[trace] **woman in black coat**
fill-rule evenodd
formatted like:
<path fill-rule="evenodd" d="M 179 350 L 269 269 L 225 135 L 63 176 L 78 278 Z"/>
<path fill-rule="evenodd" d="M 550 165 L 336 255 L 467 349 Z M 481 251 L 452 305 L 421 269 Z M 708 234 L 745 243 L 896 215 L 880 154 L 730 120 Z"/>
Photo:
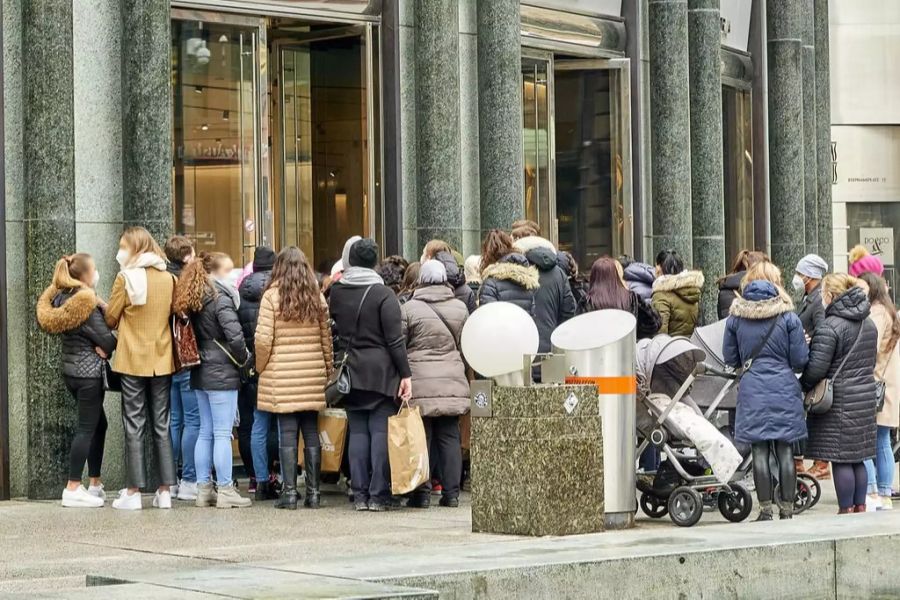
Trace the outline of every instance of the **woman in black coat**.
<path fill-rule="evenodd" d="M 833 380 L 833 406 L 825 414 L 809 414 L 807 421 L 809 436 L 806 454 L 810 458 L 832 462 L 832 473 L 841 513 L 864 512 L 868 479 L 863 461 L 875 457 L 876 419 L 876 397 L 874 373 L 877 351 L 877 328 L 869 317 L 870 305 L 865 290 L 858 285 L 858 280 L 845 274 L 830 274 L 823 281 L 823 300 L 826 305 L 825 319 L 815 331 L 811 339 L 809 361 L 801 379 L 804 390 L 809 391 L 824 379 Z"/>
<path fill-rule="evenodd" d="M 513 245 L 513 240 L 507 233 L 499 229 L 489 231 L 483 243 L 481 259 L 482 285 L 479 291 L 479 304 L 483 305 L 488 303 L 501 301 L 510 302 L 521 308 L 534 318 L 535 294 L 540 285 L 537 269 L 531 265 L 525 256 L 517 252 Z"/>
<path fill-rule="evenodd" d="M 240 303 L 237 289 L 226 280 L 233 269 L 233 261 L 224 253 L 203 253 L 184 270 L 176 286 L 174 308 L 177 313 L 189 314 L 200 354 L 201 363 L 191 371 L 191 386 L 197 395 L 201 425 L 195 453 L 198 490 L 196 505 L 202 507 L 215 505 L 220 508 L 246 507 L 251 504 L 250 499 L 241 497 L 233 485 L 231 437 L 241 380 L 240 370 L 248 365 L 251 359 L 239 320 L 237 310 Z M 216 471 L 217 491 L 213 487 L 210 473 L 214 463 Z"/>
<path fill-rule="evenodd" d="M 87 254 L 76 254 L 62 258 L 57 262 L 52 283 L 39 298 L 37 305 L 37 320 L 42 329 L 49 333 L 62 334 L 62 374 L 67 388 L 77 402 L 78 419 L 76 432 L 70 448 L 68 482 L 62 494 L 62 507 L 103 507 L 105 495 L 101 481 L 101 469 L 107 426 L 103 405 L 105 395 L 104 378 L 106 365 L 104 359 L 116 349 L 116 339 L 105 322 L 94 288 L 98 279 L 93 259 Z M 82 486 L 82 475 L 85 463 L 88 462 L 90 486 L 87 490 Z"/>
<path fill-rule="evenodd" d="M 349 440 L 348 453 L 355 510 L 378 512 L 396 508 L 391 492 L 387 437 L 388 418 L 397 412 L 396 397 L 408 399 L 412 396 L 411 375 L 403 334 L 400 305 L 393 291 L 385 286 L 380 275 L 374 271 L 378 257 L 378 247 L 372 239 L 362 239 L 345 245 L 343 256 L 344 271 L 340 280 L 332 286 L 329 298 L 329 310 L 338 332 L 337 348 L 341 354 L 348 353 L 346 365 L 349 369 L 351 390 L 342 403 L 348 414 Z"/>
<path fill-rule="evenodd" d="M 719 290 L 717 304 L 718 319 L 724 319 L 728 317 L 730 308 L 735 299 L 739 296 L 741 283 L 748 270 L 757 263 L 768 260 L 767 254 L 761 252 L 744 249 L 739 252 L 736 257 L 730 273 L 719 279 L 717 283 Z"/>
<path fill-rule="evenodd" d="M 578 309 L 579 315 L 596 310 L 613 309 L 623 310 L 632 313 L 637 320 L 636 331 L 637 339 L 653 338 L 658 331 L 660 324 L 659 314 L 648 304 L 644 301 L 638 293 L 627 288 L 622 276 L 623 272 L 621 263 L 610 257 L 606 256 L 597 259 L 591 267 L 590 282 L 588 291 Z"/>

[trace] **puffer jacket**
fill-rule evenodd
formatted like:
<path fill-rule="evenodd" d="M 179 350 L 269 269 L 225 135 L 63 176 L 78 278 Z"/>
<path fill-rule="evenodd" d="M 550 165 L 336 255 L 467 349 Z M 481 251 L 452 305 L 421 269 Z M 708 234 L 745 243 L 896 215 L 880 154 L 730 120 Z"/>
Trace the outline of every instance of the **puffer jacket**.
<path fill-rule="evenodd" d="M 811 336 L 820 323 L 825 319 L 825 309 L 822 302 L 821 287 L 821 283 L 808 294 L 804 298 L 798 310 L 798 315 L 804 327 L 805 332 Z"/>
<path fill-rule="evenodd" d="M 61 370 L 64 376 L 76 378 L 101 378 L 104 374 L 104 360 L 96 353 L 95 348 L 100 347 L 109 357 L 115 349 L 117 342 L 98 307 L 98 299 L 94 290 L 87 288 L 60 290 L 50 285 L 42 294 L 37 303 L 37 319 L 41 328 L 48 333 L 62 335 L 62 361 Z"/>
<path fill-rule="evenodd" d="M 719 290 L 717 302 L 717 307 L 718 317 L 720 320 L 728 317 L 730 313 L 730 309 L 735 299 L 740 296 L 740 288 L 741 282 L 747 271 L 740 271 L 727 275 L 717 282 Z"/>
<path fill-rule="evenodd" d="M 255 334 L 262 298 L 271 278 L 271 270 L 265 270 L 251 273 L 243 279 L 239 286 L 240 304 L 238 308 L 238 315 L 247 348 L 252 349 L 255 344 Z"/>
<path fill-rule="evenodd" d="M 877 327 L 878 335 L 878 354 L 875 372 L 876 380 L 885 381 L 885 401 L 883 409 L 877 415 L 877 424 L 884 427 L 897 428 L 900 424 L 900 343 L 896 342 L 891 345 L 889 340 L 892 324 L 891 316 L 888 308 L 879 303 L 874 303 L 871 309 L 871 318 Z"/>
<path fill-rule="evenodd" d="M 876 407 L 874 370 L 876 362 L 878 331 L 870 317 L 870 305 L 865 292 L 860 287 L 853 287 L 835 299 L 825 310 L 825 319 L 815 330 L 810 345 L 810 359 L 801 379 L 804 390 L 810 390 L 824 378 L 832 378 L 860 332 L 862 336 L 833 384 L 833 406 L 825 414 L 809 414 L 807 421 L 809 432 L 806 456 L 811 459 L 843 463 L 854 463 L 875 457 Z"/>
<path fill-rule="evenodd" d="M 551 348 L 550 338 L 553 331 L 560 325 L 575 315 L 577 306 L 565 272 L 559 268 L 557 261 L 557 254 L 553 249 L 542 247 L 537 247 L 530 250 L 525 254 L 528 261 L 538 269 L 539 279 L 539 288 L 535 294 L 534 305 L 534 318 L 539 334 L 539 352 L 549 352 Z"/>
<path fill-rule="evenodd" d="M 474 291 L 466 282 L 466 278 L 464 273 L 460 268 L 453 255 L 447 252 L 438 252 L 434 258 L 443 264 L 447 273 L 447 282 L 453 289 L 454 297 L 460 300 L 466 305 L 467 309 L 470 314 L 477 308 L 476 297 Z"/>
<path fill-rule="evenodd" d="M 466 375 L 464 363 L 457 346 L 461 333 L 469 311 L 447 286 L 439 285 L 428 285 L 417 289 L 414 293 L 412 299 L 401 307 L 402 325 L 412 377 L 413 398 L 410 404 L 420 407 L 422 416 L 429 417 L 462 415 L 467 412 L 469 405 L 469 385 Z"/>
<path fill-rule="evenodd" d="M 656 279 L 653 285 L 652 306 L 659 313 L 661 321 L 659 333 L 666 333 L 672 336 L 691 336 L 697 324 L 699 316 L 699 305 L 704 279 L 703 273 L 699 271 L 684 271 L 675 275 L 664 275 Z"/>
<path fill-rule="evenodd" d="M 737 297 L 730 306 L 730 315 L 726 323 L 723 345 L 723 355 L 726 363 L 736 369 L 742 367 L 761 343 L 772 325 L 773 319 L 777 320 L 771 335 L 740 380 L 737 405 L 735 432 L 736 441 L 746 444 L 765 441 L 793 442 L 807 437 L 802 391 L 795 373 L 803 370 L 808 362 L 808 349 L 800 320 L 793 311 L 793 302 L 768 281 L 754 281 L 747 286 L 742 297 Z"/>
<path fill-rule="evenodd" d="M 328 375 L 333 369 L 333 351 L 327 304 L 324 296 L 320 296 L 319 319 L 313 322 L 284 321 L 279 315 L 280 297 L 278 287 L 273 287 L 266 291 L 261 300 L 258 323 L 255 336 L 256 369 L 259 374 L 257 409 L 274 413 L 288 413 L 306 411 L 318 411 L 325 408 L 324 390 Z"/>
<path fill-rule="evenodd" d="M 223 391 L 238 390 L 241 386 L 239 369 L 232 360 L 243 366 L 250 358 L 238 317 L 235 300 L 231 291 L 218 281 L 212 281 L 213 289 L 205 293 L 202 310 L 190 316 L 197 340 L 201 360 L 201 364 L 191 370 L 191 387 L 196 390 L 213 391 Z M 218 346 L 217 341 L 225 350 Z"/>
<path fill-rule="evenodd" d="M 539 277 L 537 268 L 531 265 L 524 255 L 517 253 L 512 253 L 484 269 L 482 273 L 482 285 L 480 291 L 480 304 L 484 305 L 493 302 L 503 301 L 514 303 L 534 317 L 535 294 L 539 287 Z"/>
<path fill-rule="evenodd" d="M 629 290 L 635 292 L 644 302 L 651 303 L 653 288 L 653 284 L 656 278 L 654 268 L 649 264 L 637 262 L 633 262 L 623 270 L 624 279 Z"/>

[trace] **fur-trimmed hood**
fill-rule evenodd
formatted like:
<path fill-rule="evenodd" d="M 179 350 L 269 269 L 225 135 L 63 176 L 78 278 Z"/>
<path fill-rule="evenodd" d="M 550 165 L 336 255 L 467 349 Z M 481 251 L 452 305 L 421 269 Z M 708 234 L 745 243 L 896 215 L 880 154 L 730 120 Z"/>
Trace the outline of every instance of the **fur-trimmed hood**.
<path fill-rule="evenodd" d="M 702 272 L 687 270 L 674 275 L 663 275 L 656 279 L 653 283 L 652 289 L 654 293 L 659 292 L 668 292 L 673 293 L 689 304 L 699 304 L 701 292 L 704 282 L 704 276 Z"/>
<path fill-rule="evenodd" d="M 482 281 L 493 278 L 512 282 L 528 290 L 535 290 L 539 288 L 539 275 L 538 270 L 535 266 L 527 265 L 527 258 L 520 255 L 509 255 L 499 262 L 489 266 L 482 271 Z M 526 264 L 521 264 L 521 261 L 506 260 L 514 256 L 519 256 Z"/>
<path fill-rule="evenodd" d="M 42 294 L 38 300 L 36 310 L 38 323 L 45 332 L 53 334 L 60 334 L 77 328 L 86 322 L 98 304 L 98 299 L 94 290 L 87 288 L 82 288 L 74 292 L 69 298 L 64 300 L 59 306 L 55 306 L 54 299 L 62 292 L 67 292 L 50 286 Z"/>
<path fill-rule="evenodd" d="M 794 310 L 794 305 L 790 298 L 779 290 L 772 283 L 765 281 L 755 281 L 747 285 L 742 296 L 737 296 L 730 307 L 730 315 L 751 320 L 765 320 Z"/>

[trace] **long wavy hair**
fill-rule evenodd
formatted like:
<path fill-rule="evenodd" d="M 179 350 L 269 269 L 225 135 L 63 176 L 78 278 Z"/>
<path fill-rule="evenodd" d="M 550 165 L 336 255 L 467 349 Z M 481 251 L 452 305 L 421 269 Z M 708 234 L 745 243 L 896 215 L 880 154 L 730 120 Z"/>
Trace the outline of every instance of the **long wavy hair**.
<path fill-rule="evenodd" d="M 404 276 L 398 291 L 398 295 L 407 294 L 412 294 L 419 285 L 419 276 L 421 268 L 421 262 L 416 261 L 409 264 L 404 272 Z"/>
<path fill-rule="evenodd" d="M 481 268 L 482 272 L 489 266 L 498 262 L 505 256 L 515 251 L 513 244 L 513 239 L 504 231 L 500 229 L 493 229 L 488 232 L 483 242 L 481 257 Z"/>
<path fill-rule="evenodd" d="M 185 314 L 199 312 L 203 306 L 203 300 L 207 293 L 215 294 L 215 290 L 211 283 L 209 275 L 221 266 L 224 260 L 228 259 L 228 255 L 220 252 L 202 252 L 197 258 L 185 267 L 176 285 L 173 303 L 173 309 L 176 313 Z"/>
<path fill-rule="evenodd" d="M 588 301 L 593 309 L 615 309 L 631 311 L 631 294 L 624 284 L 621 263 L 608 256 L 604 256 L 597 259 L 591 267 L 589 290 L 587 294 Z"/>
<path fill-rule="evenodd" d="M 317 322 L 323 309 L 320 294 L 320 290 L 313 270 L 305 254 L 297 246 L 289 246 L 280 251 L 275 261 L 272 272 L 272 276 L 267 289 L 277 288 L 279 293 L 279 304 L 277 316 L 284 321 L 301 322 Z"/>
<path fill-rule="evenodd" d="M 865 272 L 860 275 L 859 279 L 865 282 L 868 287 L 868 297 L 871 304 L 880 304 L 886 309 L 891 321 L 891 327 L 884 341 L 883 350 L 880 351 L 892 350 L 900 338 L 900 318 L 898 318 L 896 307 L 890 297 L 886 281 L 881 277 L 871 272 Z"/>

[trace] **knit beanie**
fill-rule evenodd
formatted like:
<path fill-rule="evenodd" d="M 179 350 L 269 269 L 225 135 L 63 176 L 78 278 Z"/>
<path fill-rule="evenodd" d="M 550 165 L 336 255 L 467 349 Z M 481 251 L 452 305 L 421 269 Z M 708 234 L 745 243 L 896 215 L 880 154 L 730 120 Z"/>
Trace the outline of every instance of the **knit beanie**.
<path fill-rule="evenodd" d="M 364 238 L 352 244 L 350 248 L 348 257 L 350 266 L 374 269 L 378 262 L 378 247 L 375 241 L 370 238 Z"/>
<path fill-rule="evenodd" d="M 441 284 L 447 282 L 447 272 L 443 263 L 438 260 L 433 259 L 425 261 L 421 266 L 419 277 L 419 282 L 424 285 Z"/>
<path fill-rule="evenodd" d="M 810 254 L 803 257 L 798 263 L 795 270 L 799 274 L 804 275 L 812 279 L 821 280 L 828 270 L 828 264 L 819 256 L 814 254 Z"/>
<path fill-rule="evenodd" d="M 271 248 L 264 246 L 258 246 L 255 251 L 253 263 L 253 272 L 269 271 L 272 270 L 276 258 L 276 254 Z"/>
<path fill-rule="evenodd" d="M 882 261 L 876 256 L 869 254 L 867 254 L 850 265 L 849 270 L 850 276 L 859 277 L 862 273 L 869 272 L 876 274 L 874 275 L 882 276 L 884 272 L 884 267 Z"/>

